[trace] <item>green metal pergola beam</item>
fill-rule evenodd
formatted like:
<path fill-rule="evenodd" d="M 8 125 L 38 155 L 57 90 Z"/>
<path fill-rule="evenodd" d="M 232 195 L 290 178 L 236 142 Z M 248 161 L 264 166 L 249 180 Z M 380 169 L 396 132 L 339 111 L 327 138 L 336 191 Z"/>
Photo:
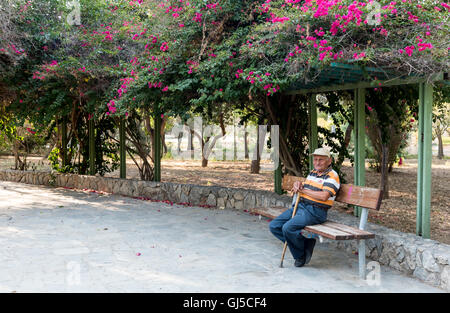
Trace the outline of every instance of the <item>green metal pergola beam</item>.
<path fill-rule="evenodd" d="M 354 90 L 354 138 L 355 146 L 354 165 L 355 163 L 354 172 L 354 181 L 355 185 L 360 186 L 365 186 L 365 89 L 359 88 Z M 361 207 L 354 207 L 354 215 L 359 217 L 361 214 Z"/>
<path fill-rule="evenodd" d="M 417 190 L 417 201 L 416 224 L 416 234 L 421 235 L 425 238 L 430 238 L 430 221 L 431 199 L 431 175 L 432 153 L 432 115 L 433 93 L 433 86 L 424 82 L 419 85 L 419 121 L 418 144 L 418 167 Z"/>
<path fill-rule="evenodd" d="M 371 72 L 387 74 L 389 72 L 382 68 L 370 67 L 364 67 L 364 68 L 357 66 L 349 64 L 343 63 L 336 63 L 334 62 L 329 65 L 333 68 L 344 69 L 346 69 L 352 71 L 358 71 Z"/>
<path fill-rule="evenodd" d="M 360 88 L 368 88 L 385 87 L 403 85 L 410 84 L 427 83 L 431 83 L 436 81 L 440 81 L 444 79 L 444 73 L 437 73 L 429 77 L 428 80 L 422 77 L 392 78 L 392 79 L 374 82 L 373 81 L 369 82 L 348 83 L 326 86 L 315 88 L 306 89 L 304 88 L 296 90 L 287 91 L 286 94 L 300 94 L 321 93 L 326 92 L 348 90 L 352 90 Z"/>

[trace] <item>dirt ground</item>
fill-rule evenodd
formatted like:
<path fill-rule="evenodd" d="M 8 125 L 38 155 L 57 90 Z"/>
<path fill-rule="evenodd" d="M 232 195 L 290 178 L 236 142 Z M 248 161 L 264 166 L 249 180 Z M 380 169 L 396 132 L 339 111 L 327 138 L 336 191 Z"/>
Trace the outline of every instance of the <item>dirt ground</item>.
<path fill-rule="evenodd" d="M 250 163 L 246 161 L 210 161 L 207 168 L 201 168 L 201 161 L 194 160 L 192 161 L 162 160 L 162 166 L 161 180 L 167 182 L 186 183 L 211 186 L 211 185 L 273 191 L 273 172 L 263 172 L 259 174 L 249 174 Z M 417 161 L 418 160 L 405 160 L 402 166 L 396 166 L 389 175 L 390 193 L 390 198 L 383 200 L 380 211 L 369 210 L 369 222 L 380 224 L 404 232 L 415 233 L 416 225 Z M 450 160 L 433 160 L 432 171 L 431 224 L 431 238 L 450 245 Z M 380 175 L 366 167 L 366 186 L 378 188 Z M 138 178 L 138 171 L 132 161 L 127 161 L 127 178 Z M 349 163 L 344 163 L 343 171 L 348 183 L 353 183 L 353 169 Z M 12 159 L 3 157 L 0 160 L 0 169 L 10 168 L 12 164 Z M 352 215 L 353 210 L 336 204 L 334 208 Z M 106 176 L 119 177 L 119 172 L 117 171 Z M 46 168 L 45 164 L 41 163 L 36 169 Z M 38 164 L 39 158 L 34 161 Z"/>

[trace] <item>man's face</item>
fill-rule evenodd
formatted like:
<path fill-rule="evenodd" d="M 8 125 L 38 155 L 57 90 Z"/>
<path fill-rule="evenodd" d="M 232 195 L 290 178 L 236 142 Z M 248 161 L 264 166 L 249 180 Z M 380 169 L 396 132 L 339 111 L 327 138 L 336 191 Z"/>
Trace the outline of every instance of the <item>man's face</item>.
<path fill-rule="evenodd" d="M 331 164 L 331 158 L 329 158 L 326 156 L 313 155 L 313 161 L 314 169 L 317 171 L 322 172 L 326 170 Z"/>

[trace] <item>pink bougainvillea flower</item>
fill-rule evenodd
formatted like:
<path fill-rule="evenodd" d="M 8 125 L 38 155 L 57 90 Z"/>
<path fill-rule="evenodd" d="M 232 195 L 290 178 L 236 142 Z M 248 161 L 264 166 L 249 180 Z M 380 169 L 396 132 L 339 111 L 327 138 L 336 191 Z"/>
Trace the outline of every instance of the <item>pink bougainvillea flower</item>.
<path fill-rule="evenodd" d="M 413 46 L 408 46 L 404 48 L 404 50 L 408 56 L 411 56 L 413 52 L 413 50 L 416 48 Z"/>
<path fill-rule="evenodd" d="M 163 42 L 160 48 L 161 52 L 162 50 L 163 52 L 168 50 L 168 44 L 167 42 Z"/>
<path fill-rule="evenodd" d="M 366 56 L 365 52 L 363 52 L 359 54 L 357 53 L 356 52 L 353 56 L 353 58 L 357 60 L 358 59 L 364 58 Z"/>
<path fill-rule="evenodd" d="M 196 11 L 195 16 L 192 20 L 196 21 L 194 22 L 199 22 L 199 24 L 202 20 L 202 14 L 197 12 Z"/>

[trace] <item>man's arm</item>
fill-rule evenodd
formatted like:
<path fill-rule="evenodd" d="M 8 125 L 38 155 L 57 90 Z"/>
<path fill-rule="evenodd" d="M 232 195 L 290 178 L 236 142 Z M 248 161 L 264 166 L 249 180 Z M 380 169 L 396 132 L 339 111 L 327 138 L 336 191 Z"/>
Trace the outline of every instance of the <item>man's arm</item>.
<path fill-rule="evenodd" d="M 330 197 L 330 193 L 327 191 L 315 191 L 303 188 L 299 191 L 302 192 L 302 193 L 320 201 L 326 201 Z"/>
<path fill-rule="evenodd" d="M 320 201 L 326 201 L 331 196 L 330 192 L 326 191 L 315 191 L 307 189 L 304 188 L 303 183 L 296 181 L 294 184 L 292 191 L 293 193 L 298 192 L 300 192 L 313 198 Z"/>

